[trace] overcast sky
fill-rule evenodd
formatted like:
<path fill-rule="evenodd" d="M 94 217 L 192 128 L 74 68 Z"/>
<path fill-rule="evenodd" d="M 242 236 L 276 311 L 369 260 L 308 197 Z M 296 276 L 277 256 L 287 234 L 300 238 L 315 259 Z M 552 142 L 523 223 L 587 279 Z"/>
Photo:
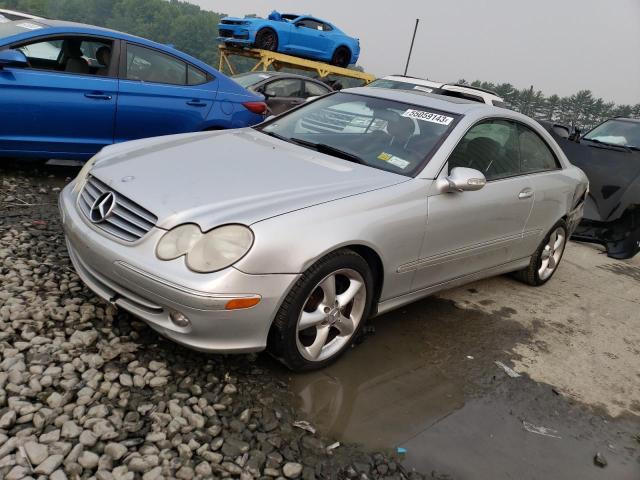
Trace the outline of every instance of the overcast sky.
<path fill-rule="evenodd" d="M 409 71 L 410 75 L 441 81 L 455 81 L 459 79 L 509 82 L 520 88 L 533 86 L 547 94 L 569 95 L 581 89 L 589 89 L 606 100 L 634 104 L 640 102 L 640 0 L 398 0 L 392 1 L 327 0 L 188 0 L 204 8 L 237 16 L 253 13 L 265 16 L 274 8 L 284 12 L 311 14 L 330 21 L 349 34 L 360 38 L 362 53 L 358 64 L 377 76 L 403 72 L 415 19 L 421 19 Z"/>

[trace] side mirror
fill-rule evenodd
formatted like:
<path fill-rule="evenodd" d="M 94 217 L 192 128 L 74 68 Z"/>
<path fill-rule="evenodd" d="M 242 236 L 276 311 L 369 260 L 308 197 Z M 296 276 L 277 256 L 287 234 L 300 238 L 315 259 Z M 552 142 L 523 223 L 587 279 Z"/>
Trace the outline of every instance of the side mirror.
<path fill-rule="evenodd" d="M 29 64 L 27 58 L 21 51 L 8 49 L 0 51 L 0 68 L 7 66 L 25 67 Z"/>
<path fill-rule="evenodd" d="M 486 182 L 485 176 L 479 170 L 463 167 L 454 167 L 448 177 L 437 179 L 437 184 L 438 190 L 442 193 L 458 192 L 479 190 L 485 186 Z"/>

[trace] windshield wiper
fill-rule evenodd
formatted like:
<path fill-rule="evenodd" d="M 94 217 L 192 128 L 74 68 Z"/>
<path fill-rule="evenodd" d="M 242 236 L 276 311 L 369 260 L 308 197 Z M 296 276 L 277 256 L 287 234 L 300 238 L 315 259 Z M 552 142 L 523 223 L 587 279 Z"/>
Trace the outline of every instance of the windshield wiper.
<path fill-rule="evenodd" d="M 263 128 L 262 130 L 258 130 L 262 133 L 273 137 L 284 141 L 290 142 L 291 140 L 287 137 L 281 135 L 271 131 L 265 131 Z"/>
<path fill-rule="evenodd" d="M 596 139 L 585 138 L 585 140 L 601 145 L 609 147 L 620 148 L 625 150 L 631 152 L 632 148 L 625 145 L 615 144 L 604 142 L 600 140 Z"/>
<path fill-rule="evenodd" d="M 290 138 L 290 141 L 303 146 L 315 149 L 319 152 L 324 153 L 331 155 L 356 163 L 364 165 L 368 165 L 362 158 L 356 155 L 326 144 L 310 142 L 302 139 L 296 138 Z"/>

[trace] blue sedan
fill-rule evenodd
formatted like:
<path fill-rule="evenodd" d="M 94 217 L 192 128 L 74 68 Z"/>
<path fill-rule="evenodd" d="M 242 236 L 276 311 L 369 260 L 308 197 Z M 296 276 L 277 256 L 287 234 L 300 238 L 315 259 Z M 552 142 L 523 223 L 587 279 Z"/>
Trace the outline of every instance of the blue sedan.
<path fill-rule="evenodd" d="M 262 122 L 266 109 L 263 97 L 247 90 L 205 63 L 172 48 L 145 39 L 98 27 L 73 23 L 38 19 L 14 21 L 0 24 L 0 156 L 10 157 L 57 158 L 85 160 L 106 145 L 146 137 L 197 131 L 243 127 Z"/>
<path fill-rule="evenodd" d="M 219 30 L 218 40 L 230 45 L 248 46 L 331 63 L 341 67 L 346 67 L 357 62 L 360 52 L 359 40 L 347 35 L 331 23 L 308 15 L 284 14 L 274 11 L 267 19 L 251 17 L 240 18 L 228 17 L 224 18 L 218 26 Z"/>

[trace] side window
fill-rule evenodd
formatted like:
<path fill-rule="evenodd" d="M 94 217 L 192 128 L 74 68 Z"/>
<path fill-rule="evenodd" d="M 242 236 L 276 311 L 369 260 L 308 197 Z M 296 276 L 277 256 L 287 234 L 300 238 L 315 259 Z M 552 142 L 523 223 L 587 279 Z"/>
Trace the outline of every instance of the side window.
<path fill-rule="evenodd" d="M 305 91 L 304 96 L 305 98 L 324 95 L 330 91 L 330 89 L 313 82 L 305 81 Z"/>
<path fill-rule="evenodd" d="M 282 79 L 280 80 L 276 80 L 267 84 L 264 90 L 265 95 L 272 97 L 299 97 L 301 94 L 301 81 L 298 79 Z"/>
<path fill-rule="evenodd" d="M 73 37 L 56 38 L 33 42 L 17 47 L 27 58 L 31 68 L 89 75 L 108 75 L 113 42 L 106 40 L 101 40 L 93 38 Z"/>
<path fill-rule="evenodd" d="M 503 120 L 491 120 L 479 123 L 470 129 L 453 151 L 448 162 L 449 172 L 456 167 L 464 167 L 471 168 L 481 171 L 488 181 L 520 174 L 520 164 L 518 142 L 518 129 L 515 123 Z"/>
<path fill-rule="evenodd" d="M 323 29 L 323 24 L 314 20 L 310 19 L 304 19 L 296 23 L 297 26 L 310 29 L 322 31 Z"/>
<path fill-rule="evenodd" d="M 191 65 L 188 65 L 187 70 L 187 84 L 191 86 L 200 85 L 206 83 L 208 80 L 207 74 L 196 68 Z"/>
<path fill-rule="evenodd" d="M 558 165 L 555 156 L 546 143 L 540 136 L 529 128 L 523 125 L 518 125 L 519 137 L 519 144 L 521 160 L 521 167 L 523 172 L 533 172 L 557 169 Z"/>
<path fill-rule="evenodd" d="M 148 82 L 169 84 L 176 85 L 185 85 L 187 78 L 187 65 L 186 63 L 171 56 L 148 48 L 128 43 L 127 48 L 126 79 Z"/>
<path fill-rule="evenodd" d="M 57 62 L 61 55 L 63 40 L 49 40 L 31 43 L 18 47 L 17 50 L 21 51 L 27 58 L 31 66 L 35 68 L 46 68 L 44 63 L 48 63 L 52 69 L 57 69 L 58 65 Z M 50 63 L 55 61 L 55 64 Z"/>
<path fill-rule="evenodd" d="M 334 28 L 330 25 L 326 23 L 323 23 L 322 26 L 322 30 L 325 31 L 332 31 L 333 29 Z"/>

